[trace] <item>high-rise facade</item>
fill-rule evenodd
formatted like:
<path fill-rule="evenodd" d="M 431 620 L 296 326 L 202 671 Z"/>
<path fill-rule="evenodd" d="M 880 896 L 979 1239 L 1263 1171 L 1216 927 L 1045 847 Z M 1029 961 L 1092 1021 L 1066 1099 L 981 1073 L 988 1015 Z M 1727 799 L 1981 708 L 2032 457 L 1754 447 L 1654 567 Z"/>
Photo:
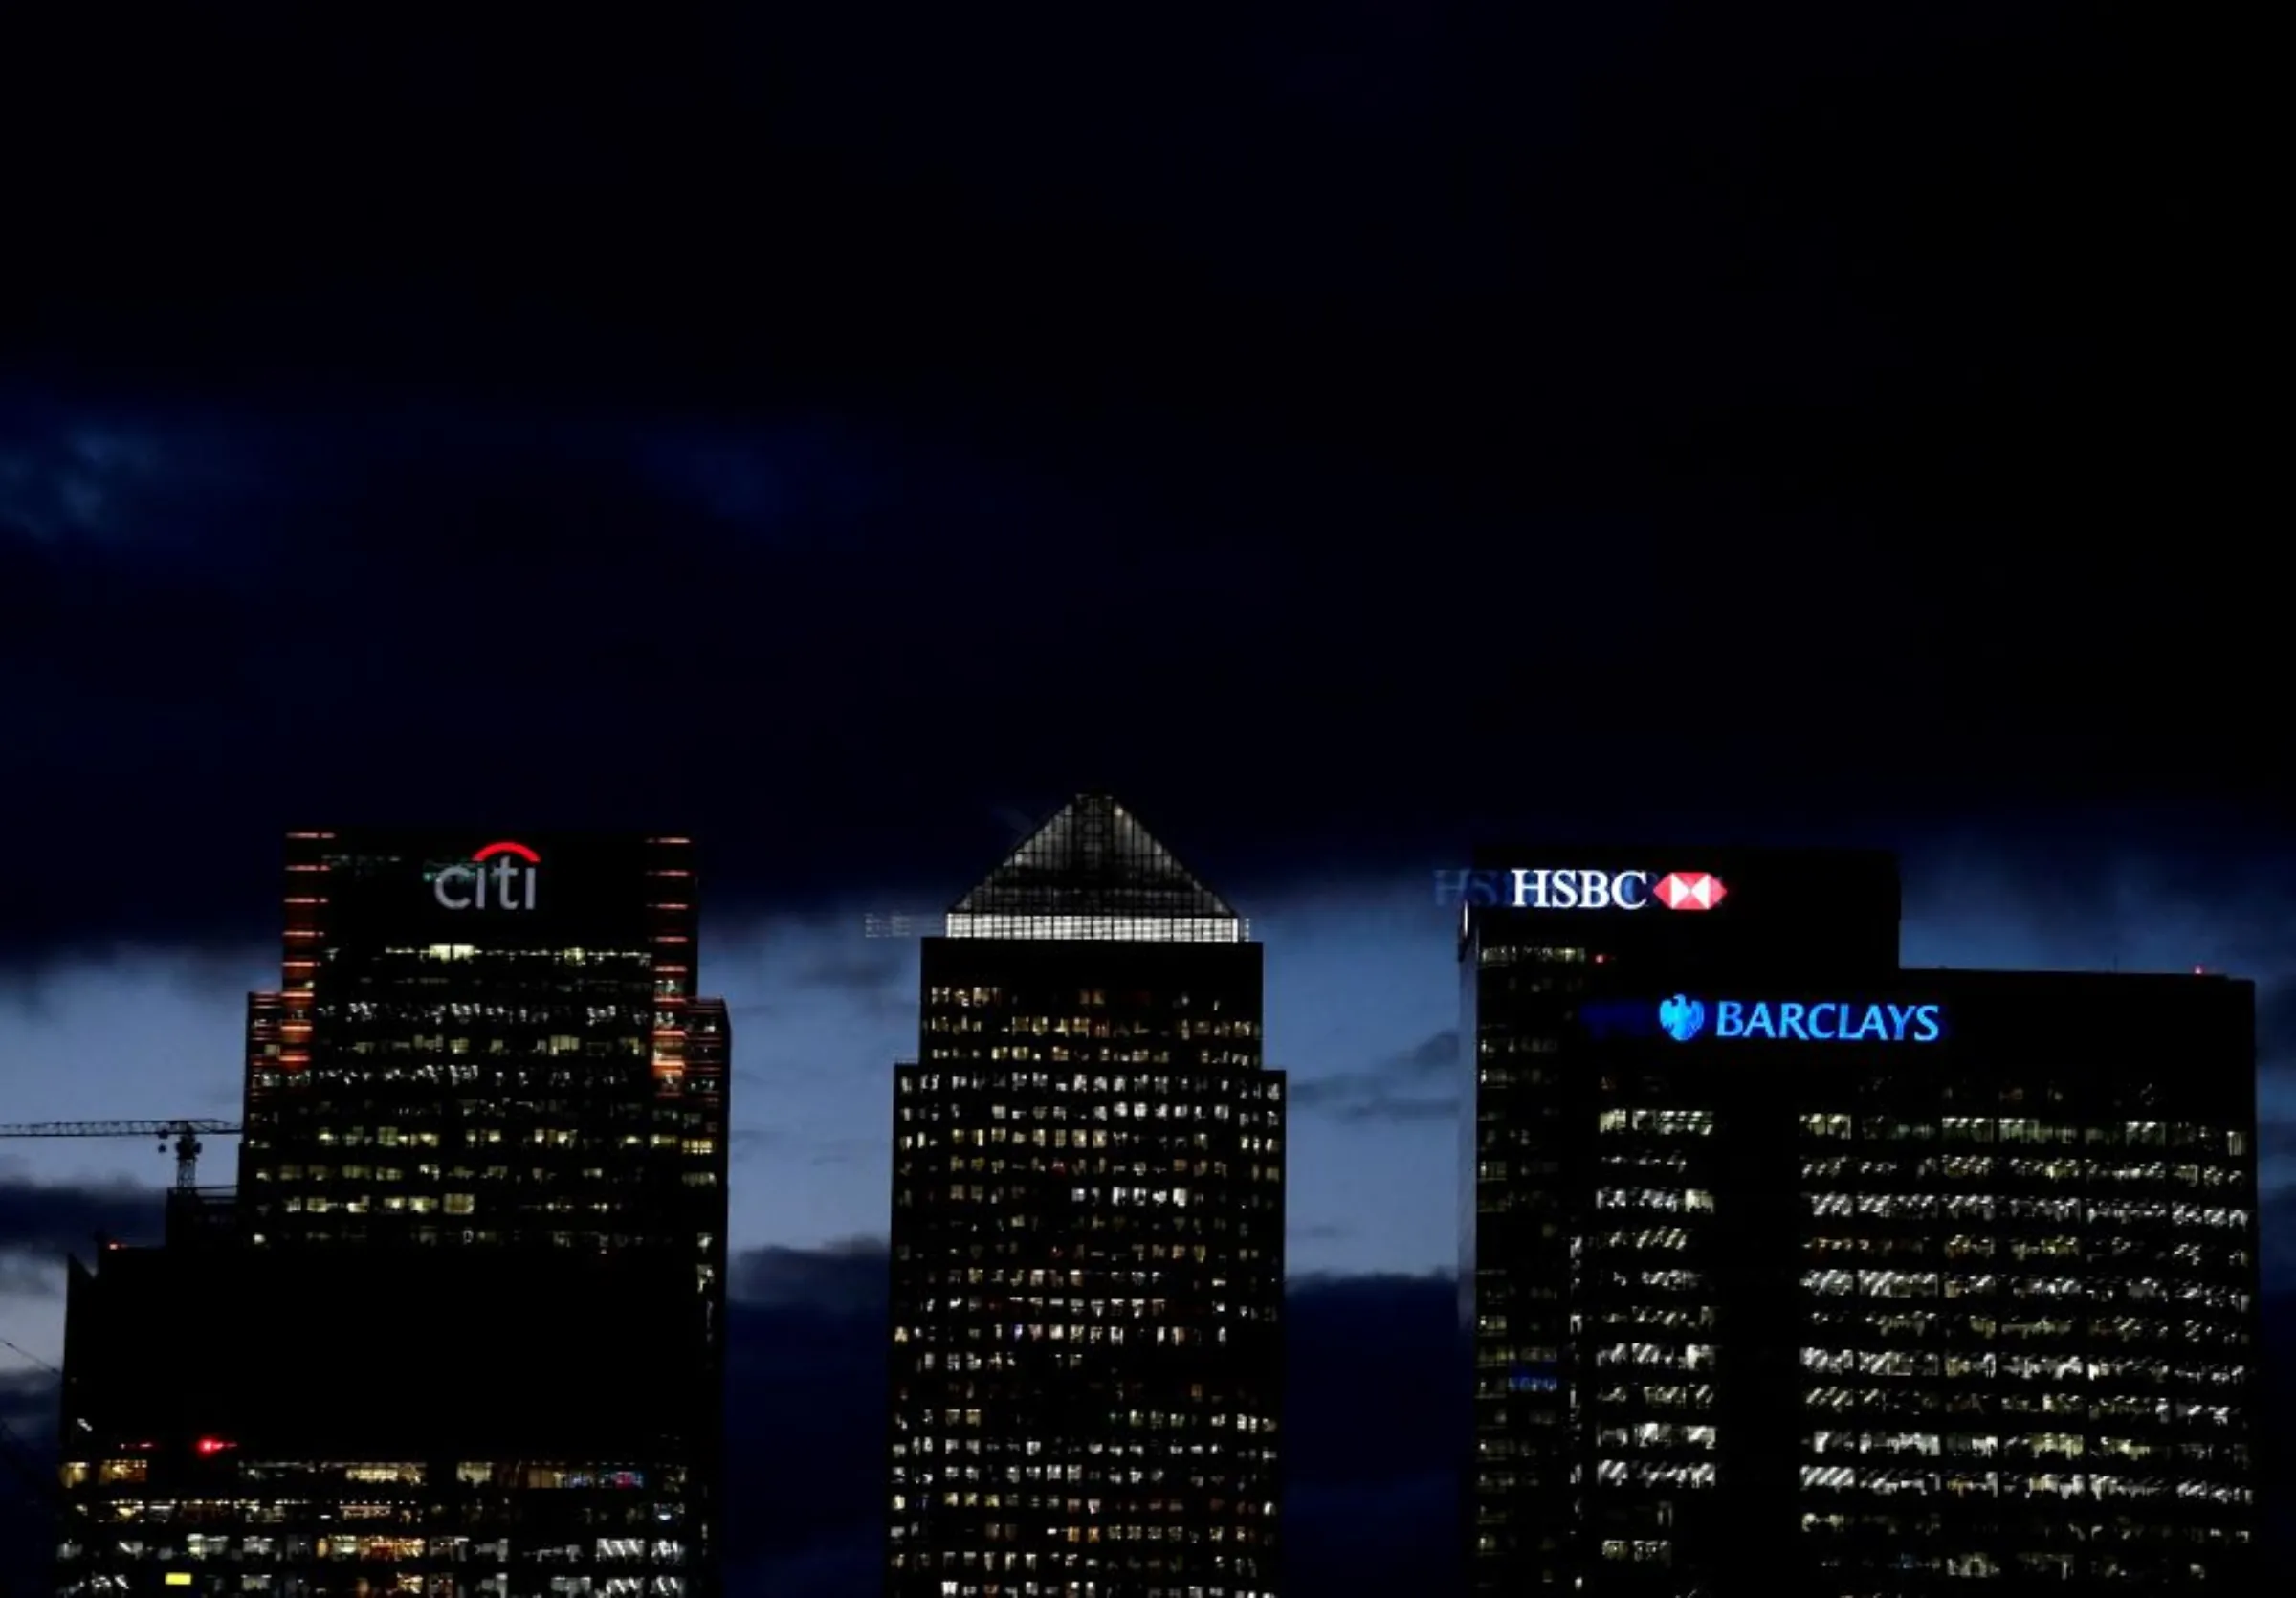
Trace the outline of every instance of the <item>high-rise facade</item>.
<path fill-rule="evenodd" d="M 897 1068 L 894 1111 L 889 1590 L 899 1598 L 1269 1598 L 1280 1589 L 1278 1439 L 1284 1243 L 1285 1078 L 1262 1063 L 1262 953 L 1239 917 L 1108 797 L 1088 794 L 1055 815 L 950 913 L 945 936 L 924 941 L 919 1059 Z"/>
<path fill-rule="evenodd" d="M 2252 987 L 2224 979 L 1898 970 L 1894 870 L 1866 854 L 1633 853 L 1491 867 L 1495 890 L 1465 915 L 1461 953 L 1475 1077 L 1462 1281 L 1478 1366 L 1469 1541 L 1475 1590 L 1910 1594 L 1978 1580 L 2067 1591 L 2236 1588 L 2251 1568 L 2258 1329 Z"/>
<path fill-rule="evenodd" d="M 67 1548 L 68 1590 L 134 1587 L 163 1568 L 168 1586 L 298 1597 L 339 1592 L 704 1598 L 715 1589 L 722 1443 L 728 1032 L 723 1002 L 698 996 L 695 865 L 687 839 L 308 832 L 288 838 L 282 987 L 250 996 L 245 1122 L 234 1246 L 218 1254 L 210 1220 L 200 1249 L 109 1252 L 77 1277 L 67 1353 L 67 1477 L 86 1512 Z M 195 1298 L 210 1306 L 193 1321 L 164 1307 Z"/>

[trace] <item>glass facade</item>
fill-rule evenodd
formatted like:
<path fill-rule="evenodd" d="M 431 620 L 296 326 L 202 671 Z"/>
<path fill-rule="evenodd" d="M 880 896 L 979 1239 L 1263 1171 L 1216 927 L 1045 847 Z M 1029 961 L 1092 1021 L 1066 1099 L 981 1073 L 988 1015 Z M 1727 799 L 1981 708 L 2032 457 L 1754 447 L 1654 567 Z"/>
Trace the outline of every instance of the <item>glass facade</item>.
<path fill-rule="evenodd" d="M 1468 917 L 1461 952 L 1477 1076 L 1465 1293 L 1476 1352 L 1476 1438 L 1468 1531 L 1475 1590 L 1900 1594 L 1985 1580 L 2069 1590 L 2238 1589 L 2253 1565 L 2258 1330 L 2251 987 L 2219 979 L 1884 970 L 1836 945 L 1797 951 L 1785 927 L 1491 912 Z M 1685 989 L 1933 1001 L 1950 1023 L 1934 1045 L 1673 1034 L 1659 1007 Z M 1870 923 L 1895 907 L 1878 899 L 1844 911 Z M 1767 861 L 1733 865 L 1749 884 Z"/>
<path fill-rule="evenodd" d="M 245 1336 L 281 1344 L 276 1326 L 307 1325 L 335 1347 L 333 1361 L 299 1366 L 284 1345 L 266 1368 L 238 1365 L 234 1343 L 197 1339 L 198 1361 L 148 1347 L 154 1276 L 176 1267 L 101 1258 L 77 1299 L 81 1383 L 77 1412 L 87 1455 L 66 1465 L 68 1493 L 112 1495 L 127 1476 L 93 1455 L 109 1449 L 170 1486 L 165 1520 L 199 1534 L 70 1540 L 64 1591 L 140 1585 L 156 1560 L 198 1560 L 168 1584 L 232 1592 L 651 1593 L 711 1592 L 720 1471 L 730 1030 L 722 1001 L 697 996 L 693 850 L 685 838 L 556 838 L 307 832 L 288 838 L 282 986 L 250 997 L 245 1126 L 235 1227 L 240 1304 L 263 1307 Z M 166 1393 L 135 1375 L 170 1360 L 193 1386 L 240 1395 L 198 1423 L 231 1445 L 203 1455 Z M 304 1401 L 350 1400 L 319 1428 L 270 1402 L 292 1368 L 312 1386 Z M 563 1342 L 594 1337 L 591 1365 L 545 1392 L 530 1380 Z M 361 1471 L 388 1468 L 388 1490 L 330 1498 Z M 651 1395 L 642 1412 L 585 1392 L 603 1382 Z M 414 1453 L 377 1451 L 415 1416 Z M 222 1267 L 177 1260 L 183 1288 Z"/>
<path fill-rule="evenodd" d="M 895 1072 L 889 1591 L 897 1594 L 1003 1598 L 1093 1592 L 1158 1598 L 1268 1598 L 1279 1589 L 1279 1428 L 1284 1238 L 1284 1076 L 1262 1065 L 1261 950 L 1194 880 L 1169 923 L 1140 934 L 1143 860 L 1153 888 L 1177 882 L 1178 868 L 1109 800 L 1083 798 L 1023 849 L 1027 894 L 994 876 L 957 914 L 1006 918 L 993 934 L 978 921 L 924 945 L 920 1058 Z M 1050 904 L 1093 932 L 1032 920 Z M 1200 923 L 1225 916 L 1230 936 L 1202 937 Z"/>

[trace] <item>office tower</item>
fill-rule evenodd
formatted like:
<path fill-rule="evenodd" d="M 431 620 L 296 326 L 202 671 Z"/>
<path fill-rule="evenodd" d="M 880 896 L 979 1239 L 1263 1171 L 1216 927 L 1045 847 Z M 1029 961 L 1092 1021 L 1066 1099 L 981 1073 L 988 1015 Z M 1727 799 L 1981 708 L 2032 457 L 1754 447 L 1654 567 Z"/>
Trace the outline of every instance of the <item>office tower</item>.
<path fill-rule="evenodd" d="M 213 1215 L 160 1251 L 109 1251 L 75 1280 L 67 1365 L 71 1477 L 108 1535 L 66 1541 L 69 1591 L 140 1583 L 166 1557 L 168 1584 L 243 1592 L 605 1593 L 667 1598 L 714 1593 L 721 1448 L 728 1032 L 723 1002 L 697 996 L 696 892 L 687 840 L 309 832 L 288 838 L 284 979 L 279 991 L 250 995 L 245 1130 L 232 1247 L 217 1254 Z M 123 1504 L 200 1534 L 122 1529 Z"/>
<path fill-rule="evenodd" d="M 1278 1442 L 1284 1239 L 1284 1075 L 1262 1065 L 1262 956 L 1239 917 L 1108 797 L 1084 795 L 1054 816 L 950 912 L 945 935 L 923 942 L 920 1057 L 895 1074 L 889 1590 L 897 1597 L 1032 1598 L 1086 1593 L 1138 1598 L 1266 1598 L 1278 1590 Z"/>
<path fill-rule="evenodd" d="M 1973 1579 L 2069 1590 L 2238 1589 L 2252 1550 L 2257 1339 L 2252 987 L 2219 978 L 1897 970 L 1879 935 L 1895 921 L 1894 877 L 1864 855 L 1696 854 L 1635 852 L 1524 866 L 1502 902 L 1467 910 L 1461 949 L 1477 1085 L 1466 1284 L 1478 1356 L 1471 1556 L 1478 1593 L 1551 1586 L 1617 1592 L 1911 1593 Z"/>

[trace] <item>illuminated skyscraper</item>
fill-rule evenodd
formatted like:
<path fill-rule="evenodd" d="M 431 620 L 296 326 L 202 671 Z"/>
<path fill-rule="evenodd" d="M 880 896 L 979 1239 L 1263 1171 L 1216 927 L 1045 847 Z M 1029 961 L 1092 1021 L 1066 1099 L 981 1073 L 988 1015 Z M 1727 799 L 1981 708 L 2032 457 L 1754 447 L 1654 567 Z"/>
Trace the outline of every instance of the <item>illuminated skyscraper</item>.
<path fill-rule="evenodd" d="M 250 995 L 250 1051 L 240 1192 L 253 1242 L 267 1246 L 373 1244 L 514 1246 L 592 1253 L 672 1252 L 693 1264 L 712 1333 L 721 1315 L 724 1266 L 726 1025 L 722 1002 L 695 995 L 697 914 L 691 845 L 684 838 L 475 839 L 428 834 L 292 833 L 286 869 L 286 951 L 281 990 Z"/>
<path fill-rule="evenodd" d="M 553 1592 L 702 1598 L 715 1591 L 721 1450 L 729 1034 L 722 1001 L 696 997 L 695 891 L 687 840 L 311 832 L 288 838 L 284 979 L 279 991 L 253 994 L 235 1245 L 220 1247 L 212 1221 L 166 1249 L 111 1251 L 75 1276 L 67 1352 L 67 1479 L 79 1515 L 66 1549 L 65 1590 L 91 1593 L 155 1582 L 232 1594 L 417 1593 L 441 1598 Z"/>
<path fill-rule="evenodd" d="M 923 943 L 920 1058 L 895 1074 L 889 1589 L 899 1598 L 1046 1598 L 1089 1593 L 1142 1598 L 1266 1598 L 1279 1590 L 1278 1469 L 1284 1232 L 1284 1076 L 1262 1065 L 1262 959 L 1242 920 L 1109 798 L 1088 794 L 1056 814 L 949 914 L 946 935 Z"/>
<path fill-rule="evenodd" d="M 1468 911 L 1461 946 L 1476 1081 L 1464 1287 L 1478 1356 L 1470 1554 L 1478 1594 L 1545 1587 L 1643 1593 L 1901 1594 L 1982 1579 L 2073 1590 L 2238 1589 L 2251 1572 L 2258 1342 L 2252 987 L 2224 979 L 1898 970 L 1893 872 L 1870 856 L 1769 853 L 1675 859 L 1641 852 L 1505 871 L 1509 900 Z"/>

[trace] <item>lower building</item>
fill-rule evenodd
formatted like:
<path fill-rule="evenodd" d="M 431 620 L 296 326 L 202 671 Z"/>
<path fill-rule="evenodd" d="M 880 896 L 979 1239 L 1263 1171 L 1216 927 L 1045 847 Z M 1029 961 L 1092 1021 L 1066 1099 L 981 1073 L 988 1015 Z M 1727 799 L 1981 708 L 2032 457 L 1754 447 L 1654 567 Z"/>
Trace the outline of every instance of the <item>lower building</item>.
<path fill-rule="evenodd" d="M 1547 1055 L 1538 1107 L 1556 1129 L 1531 1192 L 1557 1248 L 1512 1263 L 1487 1245 L 1475 1270 L 1510 1289 L 1490 1299 L 1550 1304 L 1564 1335 L 1532 1345 L 1492 1311 L 1478 1316 L 1477 1592 L 1539 1588 L 1661 1594 L 1893 1595 L 2029 1584 L 2055 1592 L 2254 1591 L 2260 1346 L 2252 986 L 2219 978 L 1921 971 L 1816 984 L 1710 973 L 1679 988 L 1624 961 L 1578 964 L 1569 983 L 1486 987 L 1476 1017 L 1484 1076 L 1512 1053 Z M 1485 1169 L 1478 1208 L 1505 1215 L 1513 1173 Z M 1512 1099 L 1485 1092 L 1482 1115 L 1508 1114 Z"/>
<path fill-rule="evenodd" d="M 334 1256 L 178 1245 L 163 1248 L 106 1247 L 90 1269 L 75 1262 L 70 1275 L 61 1428 L 63 1502 L 58 1593 L 265 1594 L 287 1598 L 391 1593 L 435 1598 L 688 1598 L 695 1573 L 695 1460 L 712 1429 L 701 1413 L 707 1372 L 626 1352 L 666 1346 L 663 1320 L 692 1298 L 691 1274 L 672 1265 L 570 1259 L 558 1251 L 526 1262 L 434 1250 L 403 1261 L 384 1252 Z"/>

